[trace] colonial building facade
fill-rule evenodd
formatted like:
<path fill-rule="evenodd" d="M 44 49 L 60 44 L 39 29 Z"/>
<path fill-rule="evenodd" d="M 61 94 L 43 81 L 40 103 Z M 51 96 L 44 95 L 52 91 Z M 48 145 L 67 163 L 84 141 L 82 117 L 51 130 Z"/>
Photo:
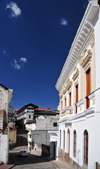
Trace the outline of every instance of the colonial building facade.
<path fill-rule="evenodd" d="M 100 27 L 100 7 L 96 1 L 90 1 L 87 8 L 72 45 L 65 63 L 56 84 L 56 88 L 59 92 L 60 101 L 58 107 L 60 111 L 59 130 L 58 154 L 58 160 L 71 165 L 77 168 L 86 169 L 84 168 L 92 169 L 96 168 L 97 164 L 99 168 L 100 160 L 100 151 L 99 147 L 100 139 L 100 84 Z"/>

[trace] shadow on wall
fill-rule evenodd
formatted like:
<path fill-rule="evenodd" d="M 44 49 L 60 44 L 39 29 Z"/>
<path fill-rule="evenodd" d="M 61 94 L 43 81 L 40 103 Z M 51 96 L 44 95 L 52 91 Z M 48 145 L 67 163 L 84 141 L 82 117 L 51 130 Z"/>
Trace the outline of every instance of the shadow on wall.
<path fill-rule="evenodd" d="M 45 157 L 49 157 L 50 155 L 50 147 L 51 146 L 42 144 L 42 156 Z"/>

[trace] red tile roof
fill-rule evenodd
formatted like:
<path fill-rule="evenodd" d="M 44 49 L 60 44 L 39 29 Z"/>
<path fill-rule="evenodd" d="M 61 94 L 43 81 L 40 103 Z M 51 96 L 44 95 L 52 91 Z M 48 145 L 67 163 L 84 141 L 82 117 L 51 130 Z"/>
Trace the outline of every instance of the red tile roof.
<path fill-rule="evenodd" d="M 19 109 L 15 109 L 16 113 Z"/>
<path fill-rule="evenodd" d="M 25 124 L 36 123 L 36 120 L 34 119 L 32 120 L 31 120 L 27 122 L 25 122 L 27 123 Z"/>
<path fill-rule="evenodd" d="M 42 108 L 37 108 L 34 110 L 46 111 L 52 111 L 50 108 L 46 109 Z"/>

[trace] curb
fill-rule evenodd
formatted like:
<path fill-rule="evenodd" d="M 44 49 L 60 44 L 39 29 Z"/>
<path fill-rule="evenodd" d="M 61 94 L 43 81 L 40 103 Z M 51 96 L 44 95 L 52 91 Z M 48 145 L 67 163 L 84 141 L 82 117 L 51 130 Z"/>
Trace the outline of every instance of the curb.
<path fill-rule="evenodd" d="M 7 169 L 9 169 L 13 168 L 15 165 L 16 164 L 12 165 L 12 166 Z"/>
<path fill-rule="evenodd" d="M 40 156 L 37 157 L 40 158 L 41 158 L 47 161 L 48 162 L 49 162 L 53 165 L 55 169 L 57 169 L 58 167 L 57 168 L 53 162 L 49 160 L 44 157 Z M 33 155 L 35 154 L 31 154 L 29 155 Z M 60 169 L 60 166 L 59 168 Z"/>
<path fill-rule="evenodd" d="M 57 169 L 58 167 L 55 166 L 55 164 L 51 161 L 50 162 L 55 167 L 55 169 Z M 61 169 L 59 168 L 59 169 Z"/>
<path fill-rule="evenodd" d="M 53 165 L 55 169 L 56 169 L 60 166 L 56 167 L 56 165 L 51 161 L 50 161 L 47 159 L 43 157 L 42 158 L 49 162 Z M 59 169 L 60 169 L 60 168 L 59 167 Z"/>

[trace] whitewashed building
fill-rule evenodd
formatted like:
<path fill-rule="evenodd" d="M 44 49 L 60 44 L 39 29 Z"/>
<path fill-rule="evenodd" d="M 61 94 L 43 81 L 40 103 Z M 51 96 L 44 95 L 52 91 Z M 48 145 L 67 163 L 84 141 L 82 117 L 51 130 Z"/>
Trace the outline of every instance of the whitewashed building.
<path fill-rule="evenodd" d="M 1 84 L 0 85 L 0 161 L 6 164 L 8 162 L 9 146 L 9 134 L 8 119 L 8 107 L 10 104 L 12 100 L 12 96 L 13 90 L 11 89 L 6 88 L 6 87 Z"/>
<path fill-rule="evenodd" d="M 99 148 L 100 140 L 100 7 L 96 1 L 90 1 L 87 8 L 72 45 L 60 75 L 58 79 L 56 84 L 56 88 L 59 92 L 60 101 L 59 104 L 60 113 L 59 128 L 59 133 L 58 154 L 58 160 L 73 166 L 75 167 L 73 168 L 88 169 L 100 168 L 100 146 Z"/>

